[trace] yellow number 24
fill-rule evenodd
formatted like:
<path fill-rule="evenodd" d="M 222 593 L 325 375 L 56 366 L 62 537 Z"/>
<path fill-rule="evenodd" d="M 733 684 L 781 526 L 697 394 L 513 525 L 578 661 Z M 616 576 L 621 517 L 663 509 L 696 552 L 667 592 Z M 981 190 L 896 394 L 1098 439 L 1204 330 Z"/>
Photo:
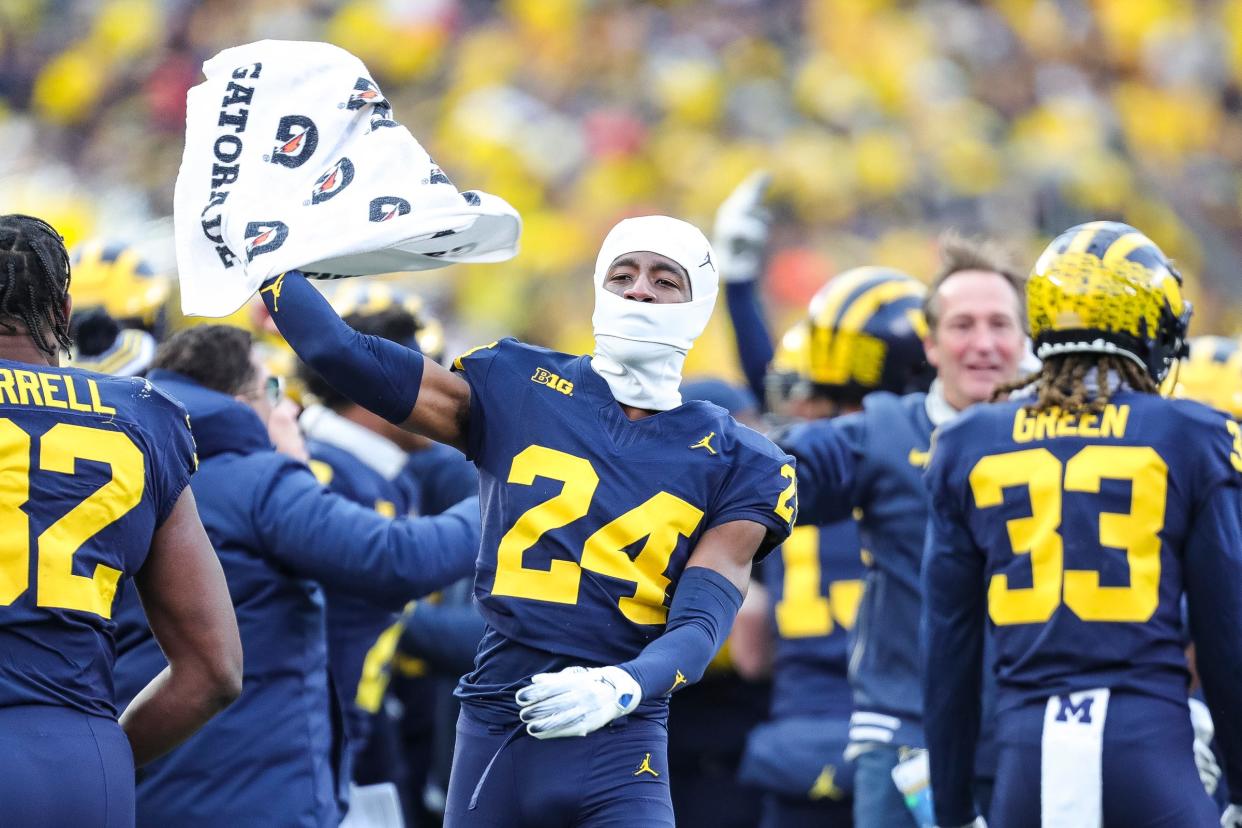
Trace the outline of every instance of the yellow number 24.
<path fill-rule="evenodd" d="M 39 439 L 39 469 L 69 475 L 75 474 L 76 460 L 90 460 L 110 465 L 112 478 L 46 529 L 35 540 L 38 552 L 36 602 L 41 607 L 86 611 L 110 619 L 114 595 L 122 573 L 118 569 L 99 563 L 91 576 L 73 574 L 73 558 L 78 549 L 94 535 L 133 509 L 141 501 L 145 484 L 144 455 L 123 432 L 59 422 Z M 27 591 L 29 584 L 30 529 L 28 516 L 22 508 L 29 498 L 32 438 L 9 418 L 0 418 L 0 606 L 7 606 Z"/>
<path fill-rule="evenodd" d="M 704 515 L 702 510 L 663 490 L 593 533 L 585 542 L 580 563 L 569 560 L 551 560 L 548 570 L 524 567 L 523 554 L 538 542 L 543 533 L 563 527 L 587 514 L 600 478 L 588 459 L 534 444 L 514 457 L 507 482 L 530 486 L 538 476 L 565 484 L 558 494 L 524 512 L 499 542 L 492 594 L 567 604 L 577 604 L 582 568 L 636 584 L 633 594 L 619 599 L 619 607 L 623 615 L 635 624 L 662 624 L 668 619 L 664 599 L 670 579 L 664 574 L 679 538 L 692 535 Z M 647 541 L 633 559 L 624 550 L 645 537 Z"/>
<path fill-rule="evenodd" d="M 1082 620 L 1092 622 L 1146 622 L 1158 608 L 1161 566 L 1159 533 L 1164 526 L 1167 492 L 1167 464 L 1152 447 L 1093 445 L 1082 449 L 1063 465 L 1049 450 L 1041 448 L 983 457 L 969 475 L 976 506 L 981 510 L 1002 505 L 1004 488 L 1024 485 L 1029 491 L 1032 516 L 1008 520 L 1007 529 L 1013 554 L 1030 556 L 1032 587 L 1010 588 L 1007 574 L 995 573 L 988 586 L 989 614 L 997 625 L 1040 623 L 1048 621 L 1062 601 Z M 1103 478 L 1132 483 L 1131 507 L 1128 513 L 1101 513 L 1098 528 L 1100 546 L 1125 550 L 1130 573 L 1130 586 L 1102 588 L 1098 571 L 1065 569 L 1063 560 L 1062 517 L 1062 492 L 1099 493 Z"/>

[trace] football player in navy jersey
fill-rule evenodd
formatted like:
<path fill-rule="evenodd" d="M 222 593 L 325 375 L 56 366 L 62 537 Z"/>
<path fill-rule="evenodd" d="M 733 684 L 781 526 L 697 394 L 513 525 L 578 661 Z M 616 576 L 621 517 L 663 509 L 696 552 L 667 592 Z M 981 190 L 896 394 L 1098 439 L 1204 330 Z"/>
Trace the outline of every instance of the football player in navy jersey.
<path fill-rule="evenodd" d="M 227 587 L 187 485 L 197 462 L 184 408 L 146 382 L 57 366 L 69 344 L 70 268 L 61 237 L 45 222 L 28 216 L 0 215 L 0 824 L 19 826 L 132 826 L 134 822 L 134 769 L 182 742 L 240 693 L 242 651 Z M 113 688 L 114 598 L 133 579 L 169 665 L 145 687 L 118 722 Z"/>
<path fill-rule="evenodd" d="M 684 356 L 708 322 L 718 290 L 714 256 L 702 232 L 682 221 L 654 216 L 622 221 L 605 238 L 595 270 L 594 356 L 573 357 L 505 339 L 458 357 L 452 374 L 409 350 L 358 335 L 342 323 L 300 273 L 290 273 L 265 285 L 262 294 L 280 330 L 302 358 L 342 392 L 393 422 L 464 450 L 479 468 L 484 527 L 475 591 L 488 625 L 472 671 L 457 691 L 463 701 L 446 825 L 671 825 L 664 716 L 670 692 L 698 679 L 721 644 L 741 603 L 753 559 L 785 539 L 796 513 L 796 475 L 792 462 L 765 438 L 737 424 L 722 410 L 703 402 L 682 403 L 678 390 Z"/>
<path fill-rule="evenodd" d="M 1182 298 L 1180 276 L 1157 246 L 1131 226 L 1097 221 L 1072 228 L 1055 239 L 1036 264 L 1027 288 L 1031 333 L 1044 365 L 1039 374 L 1000 389 L 1003 394 L 1027 386 L 1031 393 L 1002 404 L 979 407 L 939 432 L 927 478 L 935 508 L 923 578 L 926 597 L 924 667 L 926 719 L 936 814 L 941 826 L 965 825 L 975 817 L 970 782 L 985 623 L 992 630 L 997 653 L 999 763 L 991 820 L 1002 826 L 1211 826 L 1217 814 L 1196 773 L 1186 702 L 1189 676 L 1183 651 L 1181 598 L 1185 595 L 1200 675 L 1231 779 L 1242 778 L 1242 462 L 1242 428 L 1228 416 L 1192 401 L 1160 399 L 1157 386 L 1183 348 L 1191 307 Z M 1222 824 L 1242 825 L 1242 794 L 1235 793 Z"/>
<path fill-rule="evenodd" d="M 847 676 L 850 647 L 849 635 L 862 591 L 863 562 L 857 523 L 849 517 L 824 526 L 801 525 L 763 567 L 765 591 L 754 594 L 767 604 L 775 639 L 771 721 L 751 732 L 741 779 L 765 791 L 763 826 L 852 825 L 852 764 L 843 760 L 853 699 Z M 762 203 L 765 176 L 757 173 L 744 181 L 722 205 L 716 218 L 716 242 L 740 359 L 752 384 L 779 419 L 812 420 L 861 411 L 863 396 L 876 390 L 899 394 L 926 390 L 931 378 L 921 339 L 927 329 L 921 307 L 925 288 L 900 272 L 877 268 L 856 268 L 832 278 L 810 302 L 810 316 L 795 323 L 773 351 L 757 290 L 770 219 Z M 741 659 L 743 642 L 734 640 L 733 651 Z"/>
<path fill-rule="evenodd" d="M 847 826 L 852 824 L 852 765 L 843 761 L 853 704 L 847 673 L 851 630 L 862 593 L 864 570 L 857 524 L 851 517 L 825 526 L 801 525 L 764 566 L 764 583 L 770 596 L 771 616 L 776 636 L 773 666 L 772 721 L 751 734 L 744 779 L 767 790 L 763 825 L 778 828 L 817 825 Z M 930 379 L 921 339 L 926 328 L 921 310 L 926 287 L 904 273 L 867 266 L 834 276 L 811 300 L 808 318 L 793 329 L 802 335 L 784 338 L 776 362 L 796 373 L 793 405 L 828 417 L 862 410 L 864 396 L 872 392 L 906 393 L 925 389 Z"/>
<path fill-rule="evenodd" d="M 854 699 L 847 755 L 855 759 L 854 819 L 859 828 L 895 828 L 916 823 L 891 774 L 900 761 L 919 759 L 911 750 L 925 747 L 917 641 L 922 597 L 919 577 L 930 507 L 922 475 L 933 431 L 973 404 L 988 400 L 997 386 L 1016 377 L 1025 346 L 1022 281 L 993 247 L 948 235 L 942 241 L 943 266 L 926 295 L 923 308 L 928 330 L 923 344 L 929 361 L 936 369 L 936 379 L 927 393 L 872 393 L 863 400 L 862 411 L 797 426 L 779 441 L 797 459 L 801 499 L 799 522 L 821 526 L 845 519 L 856 508 L 863 547 L 871 553 L 856 623 L 850 673 Z M 843 296 L 859 313 L 890 291 L 902 289 L 864 272 Z M 990 751 L 981 751 L 979 798 L 986 807 L 990 774 L 985 762 Z M 844 320 L 837 309 L 828 318 Z M 865 366 L 867 348 L 858 352 Z"/>

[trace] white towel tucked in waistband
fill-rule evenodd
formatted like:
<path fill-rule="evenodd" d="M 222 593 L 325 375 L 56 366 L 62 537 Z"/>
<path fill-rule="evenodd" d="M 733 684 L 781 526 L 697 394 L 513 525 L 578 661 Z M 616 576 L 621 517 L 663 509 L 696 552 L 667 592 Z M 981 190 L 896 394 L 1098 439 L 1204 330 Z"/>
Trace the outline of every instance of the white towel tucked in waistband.
<path fill-rule="evenodd" d="M 1103 736 L 1110 697 L 1110 689 L 1098 688 L 1049 698 L 1046 704 L 1042 736 L 1041 781 L 1041 828 L 1101 828 L 1103 815 L 1102 776 Z"/>
<path fill-rule="evenodd" d="M 392 109 L 362 63 L 346 51 L 324 43 L 263 41 L 225 50 L 202 66 L 207 79 L 188 93 L 186 143 L 175 190 L 175 232 L 183 311 L 188 315 L 224 316 L 238 309 L 266 278 L 294 268 L 324 278 L 431 269 L 459 262 L 498 262 L 515 256 L 522 222 L 514 209 L 499 197 L 476 191 L 459 192 L 406 128 L 395 121 Z"/>

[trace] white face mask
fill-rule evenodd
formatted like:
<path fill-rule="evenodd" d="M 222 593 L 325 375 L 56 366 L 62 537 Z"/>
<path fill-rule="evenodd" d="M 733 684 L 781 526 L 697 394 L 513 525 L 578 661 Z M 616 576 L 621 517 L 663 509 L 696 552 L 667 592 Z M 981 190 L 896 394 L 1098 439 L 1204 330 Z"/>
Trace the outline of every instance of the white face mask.
<path fill-rule="evenodd" d="M 596 301 L 593 319 L 595 346 L 592 368 L 607 381 L 617 402 L 648 410 L 665 411 L 681 405 L 680 387 L 685 356 L 710 319 L 718 291 L 718 276 L 711 247 L 703 233 L 686 222 L 663 216 L 648 216 L 623 220 L 608 233 L 597 258 L 594 279 Z M 682 266 L 690 277 L 691 302 L 664 304 L 627 300 L 603 287 L 609 268 L 618 257 L 633 252 L 649 252 L 662 255 Z"/>

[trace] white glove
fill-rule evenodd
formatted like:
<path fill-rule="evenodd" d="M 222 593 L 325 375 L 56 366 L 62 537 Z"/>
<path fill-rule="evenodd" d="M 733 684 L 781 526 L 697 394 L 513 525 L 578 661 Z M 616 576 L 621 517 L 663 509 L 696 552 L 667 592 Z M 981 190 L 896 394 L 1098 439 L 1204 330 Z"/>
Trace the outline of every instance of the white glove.
<path fill-rule="evenodd" d="M 712 244 L 717 256 L 721 281 L 726 283 L 752 281 L 760 276 L 769 234 L 771 215 L 762 203 L 770 181 L 770 173 L 758 169 L 741 182 L 719 207 L 715 219 Z"/>
<path fill-rule="evenodd" d="M 1222 816 L 1220 823 L 1223 828 L 1242 828 L 1242 805 L 1234 804 L 1230 804 Z"/>
<path fill-rule="evenodd" d="M 517 691 L 516 700 L 521 709 L 519 715 L 530 735 L 539 739 L 584 736 L 602 727 L 618 717 L 632 712 L 642 700 L 641 688 L 629 673 L 618 667 L 587 668 L 574 666 L 555 673 L 535 674 L 531 684 Z"/>
<path fill-rule="evenodd" d="M 1195 763 L 1202 783 L 1209 796 L 1214 795 L 1219 783 L 1222 772 L 1210 745 L 1214 734 L 1214 725 L 1209 711 L 1205 704 L 1197 699 L 1191 698 L 1189 702 L 1190 716 L 1194 734 L 1193 746 Z"/>

